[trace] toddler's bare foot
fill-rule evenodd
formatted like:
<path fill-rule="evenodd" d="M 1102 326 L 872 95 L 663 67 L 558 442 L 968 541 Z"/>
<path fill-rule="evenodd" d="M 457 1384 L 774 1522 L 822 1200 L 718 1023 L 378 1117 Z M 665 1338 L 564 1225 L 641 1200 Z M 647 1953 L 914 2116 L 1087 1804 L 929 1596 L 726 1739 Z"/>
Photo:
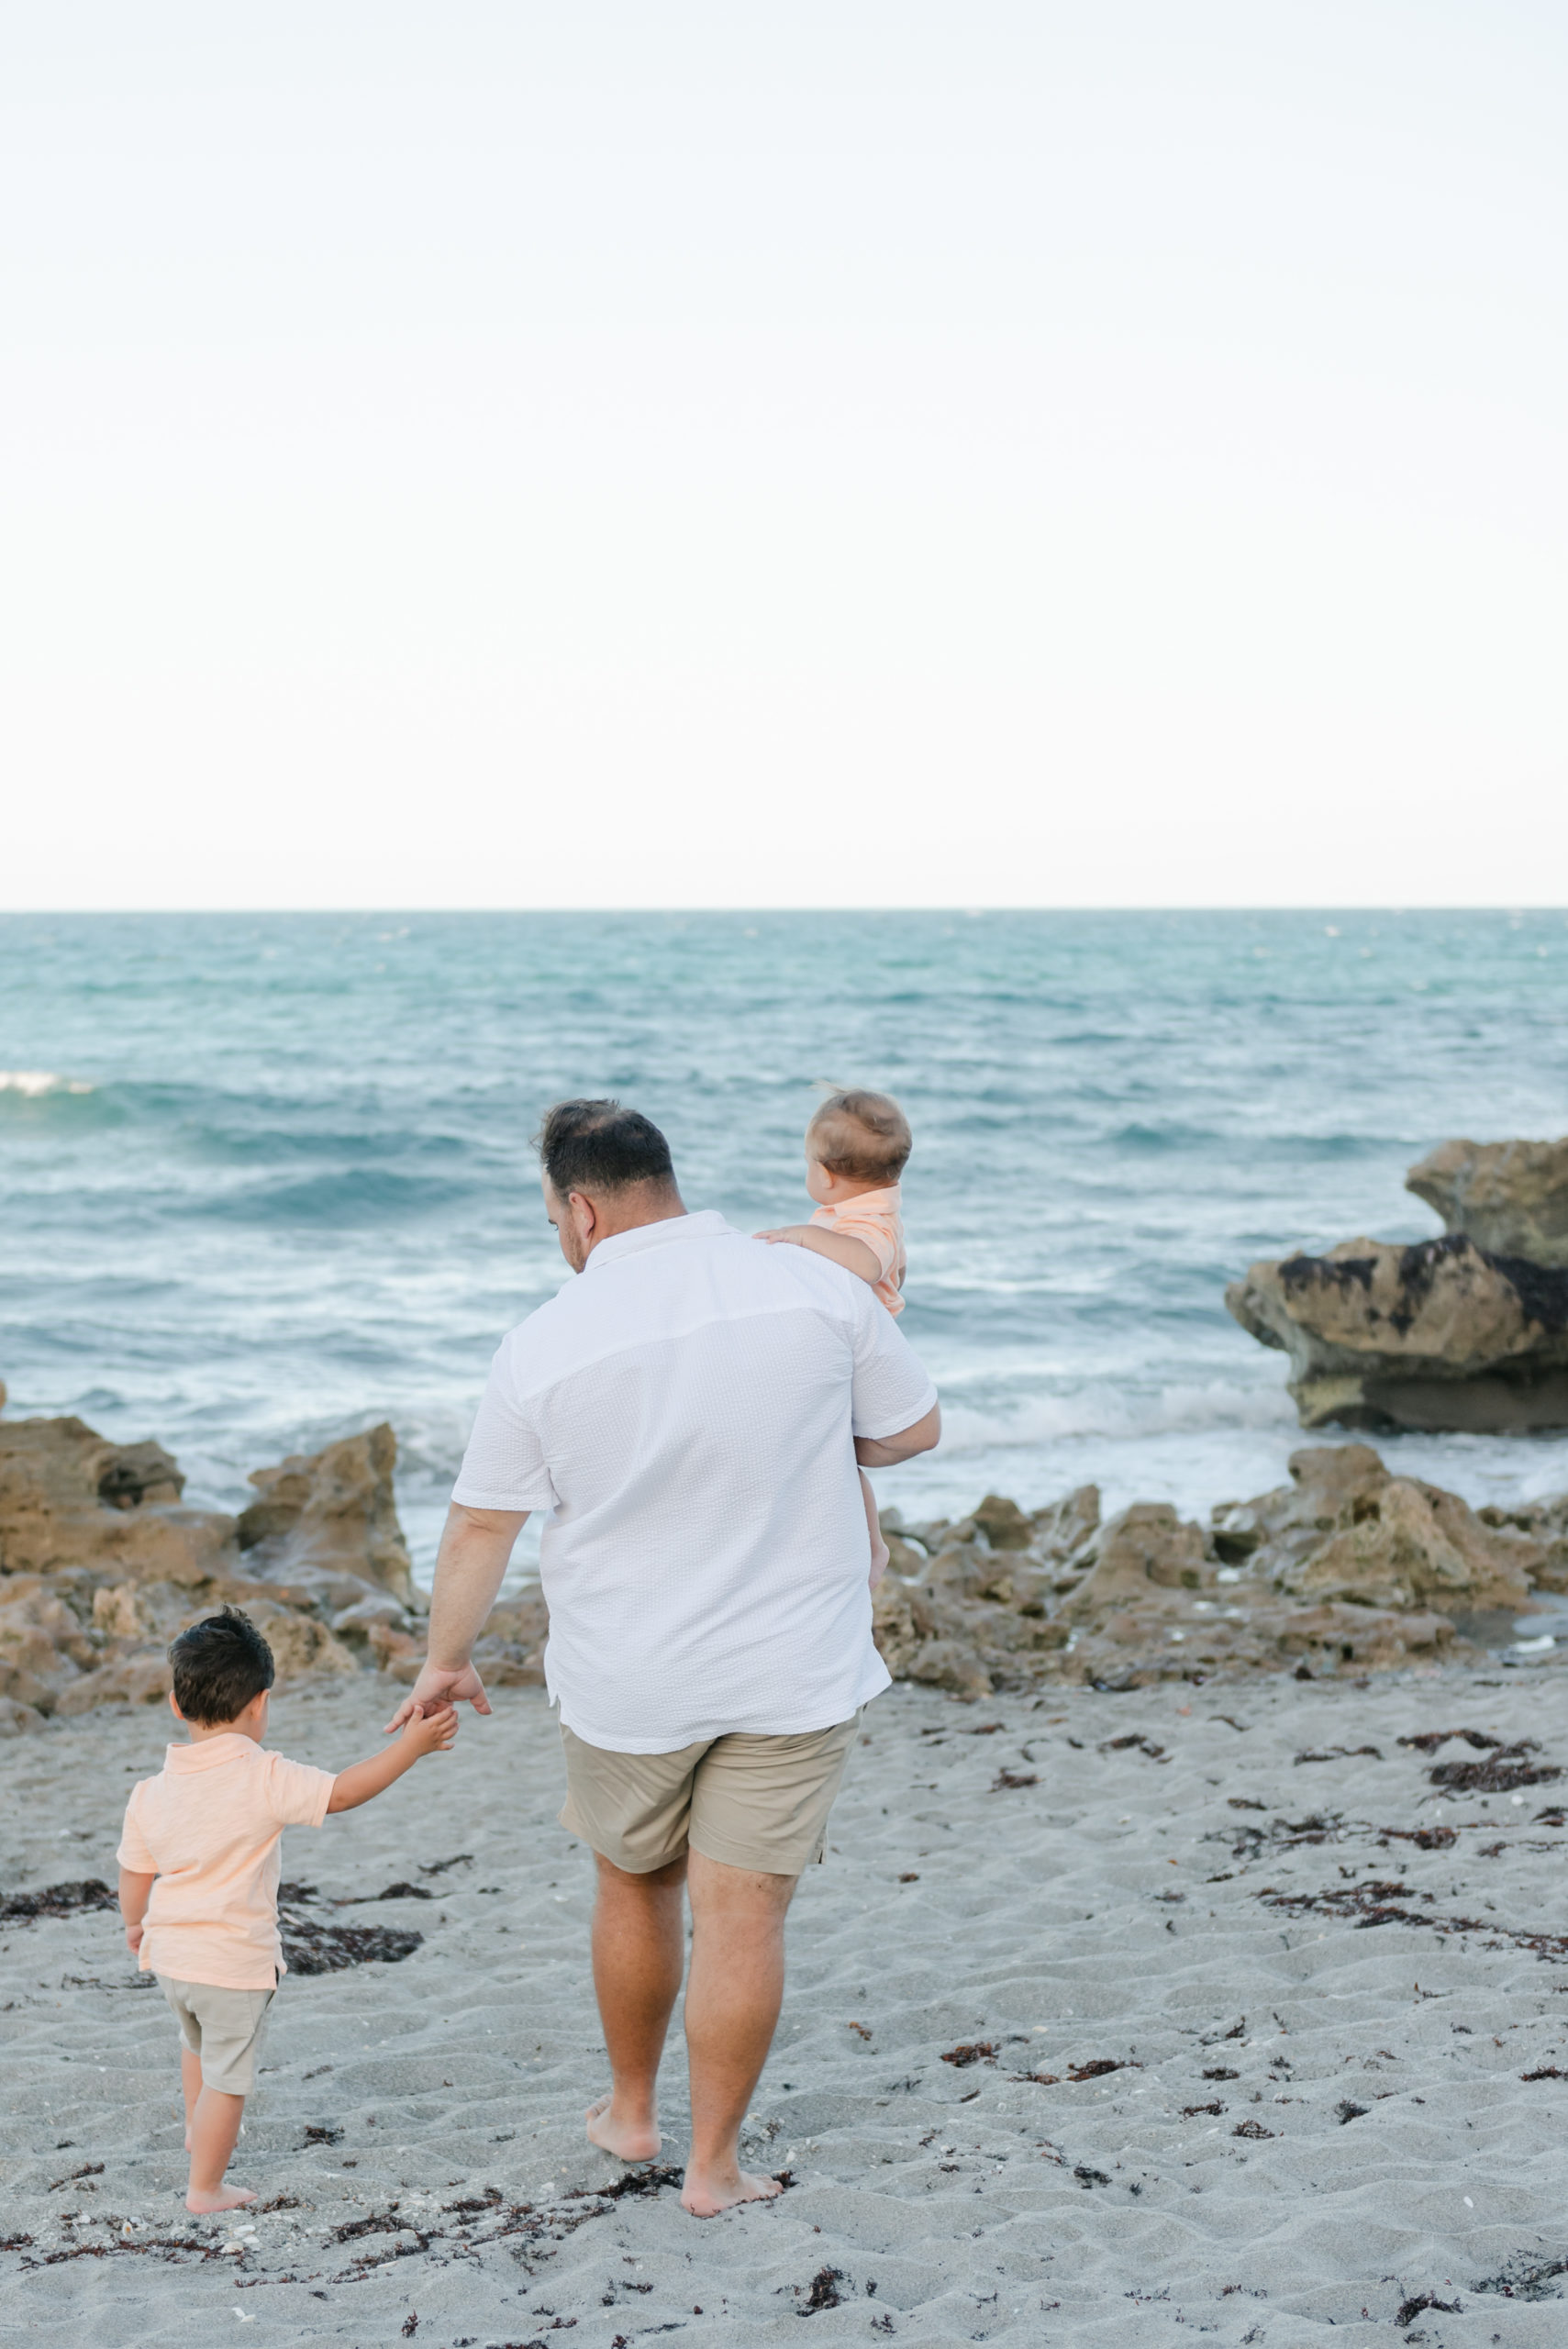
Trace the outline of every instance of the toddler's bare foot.
<path fill-rule="evenodd" d="M 756 2176 L 733 2167 L 706 2176 L 688 2166 L 681 2195 L 682 2205 L 690 2214 L 707 2219 L 747 2200 L 774 2199 L 783 2189 L 775 2178 Z"/>
<path fill-rule="evenodd" d="M 619 2121 L 613 2114 L 613 2095 L 606 2095 L 588 2108 L 585 2118 L 588 2140 L 623 2162 L 637 2163 L 652 2159 L 662 2148 L 662 2133 L 652 2122 L 631 2123 Z"/>
<path fill-rule="evenodd" d="M 253 2190 L 225 2184 L 214 2189 L 191 2188 L 186 2197 L 186 2209 L 195 2214 L 214 2214 L 254 2202 L 257 2198 Z"/>

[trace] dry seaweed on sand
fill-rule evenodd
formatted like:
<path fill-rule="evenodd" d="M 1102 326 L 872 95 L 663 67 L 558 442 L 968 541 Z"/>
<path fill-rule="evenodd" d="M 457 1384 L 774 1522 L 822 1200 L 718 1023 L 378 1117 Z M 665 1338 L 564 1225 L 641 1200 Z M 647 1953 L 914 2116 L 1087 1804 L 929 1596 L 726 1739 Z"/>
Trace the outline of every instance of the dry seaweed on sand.
<path fill-rule="evenodd" d="M 1524 1787 L 1555 1781 L 1562 1775 L 1560 1765 L 1529 1763 L 1528 1756 L 1541 1750 L 1534 1740 L 1523 1740 L 1490 1753 L 1485 1761 L 1470 1763 L 1457 1761 L 1436 1765 L 1429 1773 L 1429 1784 L 1450 1792 L 1509 1792 Z"/>
<path fill-rule="evenodd" d="M 1296 1765 L 1324 1763 L 1340 1758 L 1370 1757 L 1380 1761 L 1384 1758 L 1381 1750 L 1370 1743 L 1352 1749 L 1339 1744 L 1320 1750 L 1308 1749 L 1296 1753 L 1294 1759 Z"/>
<path fill-rule="evenodd" d="M 117 1894 L 100 1879 L 94 1878 L 60 1883 L 38 1890 L 0 1897 L 0 1925 L 27 1924 L 40 1917 L 60 1918 L 82 1911 L 112 1909 L 117 1906 Z"/>
<path fill-rule="evenodd" d="M 1127 1750 L 1139 1750 L 1150 1758 L 1158 1762 L 1168 1762 L 1172 1757 L 1167 1754 L 1163 1747 L 1141 1733 L 1129 1733 L 1099 1742 L 1097 1749 L 1101 1753 Z"/>
<path fill-rule="evenodd" d="M 1018 1789 L 1034 1787 L 1038 1784 L 1038 1776 L 1034 1774 L 1017 1774 L 1002 1768 L 997 1774 L 992 1784 L 991 1792 L 1007 1789 Z"/>
<path fill-rule="evenodd" d="M 1260 2122 L 1254 2120 L 1249 2120 L 1237 2124 L 1231 2132 L 1233 2137 L 1252 2140 L 1273 2139 L 1276 2133 L 1268 2130 Z"/>
<path fill-rule="evenodd" d="M 1425 1913 L 1403 1904 L 1415 1898 L 1431 1903 L 1433 1894 L 1415 1891 L 1401 1880 L 1373 1879 L 1328 1887 L 1315 1894 L 1292 1894 L 1273 1887 L 1262 1887 L 1254 1897 L 1296 1914 L 1318 1912 L 1351 1923 L 1359 1931 L 1396 1922 L 1426 1928 L 1447 1936 L 1479 1935 L 1489 1947 L 1513 1946 L 1532 1952 L 1544 1962 L 1568 1964 L 1568 1934 L 1509 1927 L 1496 1920 Z"/>
<path fill-rule="evenodd" d="M 1394 2321 L 1396 2326 L 1406 2328 L 1412 2324 L 1419 2314 L 1428 2312 L 1462 2313 L 1462 2305 L 1457 2299 L 1452 2302 L 1444 2302 L 1429 2292 L 1412 2297 L 1404 2302 L 1395 2315 Z"/>
<path fill-rule="evenodd" d="M 280 1932 L 287 1968 L 302 1976 L 322 1975 L 369 1962 L 399 1963 L 422 1945 L 423 1935 L 417 1931 L 379 1926 L 348 1926 L 320 1922 L 295 1909 L 280 1908 Z"/>
<path fill-rule="evenodd" d="M 1519 2253 L 1496 2276 L 1476 2281 L 1469 2288 L 1478 2293 L 1495 2293 L 1503 2297 L 1529 2300 L 1540 2300 L 1562 2297 L 1551 2288 L 1555 2279 L 1568 2274 L 1568 2256 L 1540 2263 L 1528 2253 Z"/>
<path fill-rule="evenodd" d="M 1417 1750 L 1429 1755 L 1451 1740 L 1462 1739 L 1476 1751 L 1485 1751 L 1500 1747 L 1503 1742 L 1494 1735 L 1470 1728 L 1457 1728 L 1424 1732 L 1400 1737 L 1396 1741 L 1399 1746 Z"/>
<path fill-rule="evenodd" d="M 941 2054 L 940 2060 L 958 2068 L 964 2068 L 977 2062 L 994 2062 L 997 2052 L 995 2042 L 962 2043 Z"/>

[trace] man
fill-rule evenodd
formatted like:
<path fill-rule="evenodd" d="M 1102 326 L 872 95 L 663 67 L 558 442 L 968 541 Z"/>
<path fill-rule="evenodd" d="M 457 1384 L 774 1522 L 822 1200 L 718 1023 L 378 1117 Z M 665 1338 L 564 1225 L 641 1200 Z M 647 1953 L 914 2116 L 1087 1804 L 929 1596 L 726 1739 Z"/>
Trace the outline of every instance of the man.
<path fill-rule="evenodd" d="M 528 1511 L 550 1509 L 539 1569 L 550 1616 L 546 1682 L 559 1706 L 569 1789 L 561 1820 L 597 1855 L 592 1960 L 613 2086 L 586 2115 L 591 2142 L 632 2163 L 659 2152 L 655 2077 L 684 1965 L 683 1892 L 690 1896 L 694 1932 L 685 2004 L 693 2135 L 682 2200 L 698 2217 L 779 2189 L 739 2168 L 739 2130 L 769 2049 L 783 1994 L 784 1915 L 801 1868 L 818 1859 L 862 1707 L 890 1681 L 872 1640 L 868 1542 L 856 1465 L 893 1465 L 935 1445 L 940 1430 L 934 1387 L 870 1287 L 822 1256 L 748 1239 L 714 1212 L 687 1214 L 662 1134 L 639 1114 L 602 1099 L 558 1104 L 539 1135 L 546 1208 L 576 1279 L 511 1333 L 497 1352 L 457 1485 L 437 1564 L 427 1664 L 393 1726 L 417 1706 L 451 1698 L 491 1709 L 469 1657 Z"/>

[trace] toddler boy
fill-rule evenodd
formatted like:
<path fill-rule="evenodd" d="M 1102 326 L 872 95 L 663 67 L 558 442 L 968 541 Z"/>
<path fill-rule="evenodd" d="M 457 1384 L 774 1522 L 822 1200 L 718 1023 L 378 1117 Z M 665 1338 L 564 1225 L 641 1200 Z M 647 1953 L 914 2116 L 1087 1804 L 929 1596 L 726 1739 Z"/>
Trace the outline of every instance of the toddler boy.
<path fill-rule="evenodd" d="M 912 1150 L 911 1130 L 900 1107 L 890 1096 L 860 1088 L 839 1091 L 823 1101 L 808 1124 L 806 1136 L 806 1187 L 816 1207 L 810 1222 L 756 1234 L 769 1242 L 797 1244 L 830 1258 L 870 1285 L 890 1314 L 901 1314 L 906 1263 L 901 1215 L 900 1179 Z M 871 1545 L 871 1584 L 874 1589 L 889 1563 L 872 1487 L 862 1470 L 861 1479 Z"/>
<path fill-rule="evenodd" d="M 173 1672 L 171 1709 L 190 1731 L 190 1743 L 168 1747 L 163 1771 L 132 1788 L 119 1848 L 119 1900 L 128 1945 L 152 1972 L 183 2030 L 182 2072 L 190 2165 L 186 2208 L 199 2214 L 231 2209 L 256 2199 L 252 2190 L 223 2182 L 254 2076 L 264 2022 L 284 1965 L 277 1921 L 281 1833 L 286 1825 L 320 1826 L 328 1814 L 358 1807 L 384 1790 L 425 1754 L 450 1748 L 458 1722 L 450 1706 L 411 1718 L 397 1742 L 336 1776 L 263 1750 L 274 1660 L 265 1640 L 242 1611 L 228 1608 L 180 1633 L 169 1651 Z"/>

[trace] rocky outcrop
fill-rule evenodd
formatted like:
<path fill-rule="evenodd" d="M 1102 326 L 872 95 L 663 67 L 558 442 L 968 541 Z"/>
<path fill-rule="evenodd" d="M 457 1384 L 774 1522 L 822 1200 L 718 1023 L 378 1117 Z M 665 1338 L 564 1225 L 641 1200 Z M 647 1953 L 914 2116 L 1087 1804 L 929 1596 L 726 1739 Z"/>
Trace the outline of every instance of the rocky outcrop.
<path fill-rule="evenodd" d="M 315 1587 L 350 1576 L 389 1593 L 406 1609 L 418 1605 L 408 1552 L 396 1514 L 393 1478 L 397 1452 L 395 1432 L 384 1421 L 370 1431 L 332 1443 L 316 1455 L 292 1455 L 274 1466 L 255 1471 L 249 1479 L 259 1496 L 237 1520 L 236 1532 L 248 1574 Z"/>
<path fill-rule="evenodd" d="M 0 1423 L 0 1736 L 112 1703 L 161 1702 L 170 1687 L 166 1645 L 183 1627 L 228 1602 L 244 1608 L 270 1642 L 281 1681 L 386 1667 L 411 1680 L 406 1656 L 423 1651 L 416 1595 L 392 1490 L 396 1440 L 384 1426 L 255 1474 L 258 1498 L 239 1518 L 183 1506 L 183 1479 L 172 1457 L 155 1443 L 116 1446 L 73 1418 Z"/>
<path fill-rule="evenodd" d="M 1568 1270 L 1568 1140 L 1551 1141 L 1517 1141 L 1483 1145 L 1462 1139 L 1445 1142 L 1408 1172 L 1405 1186 L 1437 1210 L 1450 1234 L 1462 1234 L 1491 1255 L 1522 1259 L 1540 1266 Z"/>
<path fill-rule="evenodd" d="M 1304 1426 L 1486 1431 L 1568 1426 L 1568 1272 L 1486 1252 L 1462 1233 L 1408 1246 L 1362 1239 L 1344 1242 L 1321 1255 L 1258 1263 L 1225 1293 L 1228 1310 L 1251 1336 L 1291 1357 L 1290 1388 Z"/>
<path fill-rule="evenodd" d="M 1457 1495 L 1392 1473 L 1368 1445 L 1303 1450 L 1290 1461 L 1291 1484 L 1245 1503 L 1223 1505 L 1205 1528 L 1164 1504 L 1135 1504 L 1102 1525 L 1093 1487 L 1031 1517 L 1000 1510 L 991 1496 L 969 1520 L 906 1527 L 890 1512 L 886 1529 L 894 1562 L 873 1601 L 875 1637 L 892 1674 L 970 1696 L 1067 1679 L 1117 1688 L 1157 1679 L 1293 1669 L 1313 1676 L 1387 1670 L 1472 1651 L 1475 1637 L 1510 1635 L 1513 1618 L 1531 1606 L 1531 1587 L 1568 1587 L 1568 1497 L 1524 1512 L 1475 1514 Z M 985 1524 L 1003 1530 L 1007 1547 L 992 1546 Z"/>

